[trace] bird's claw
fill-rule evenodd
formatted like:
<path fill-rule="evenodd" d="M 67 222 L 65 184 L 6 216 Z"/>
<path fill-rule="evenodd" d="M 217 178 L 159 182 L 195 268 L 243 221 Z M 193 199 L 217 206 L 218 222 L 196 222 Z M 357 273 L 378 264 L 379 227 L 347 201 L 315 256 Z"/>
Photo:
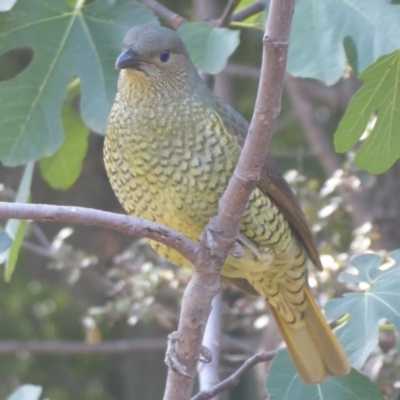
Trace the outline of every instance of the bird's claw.
<path fill-rule="evenodd" d="M 210 363 L 212 360 L 212 354 L 210 350 L 206 347 L 202 345 L 200 351 L 199 358 L 198 356 L 198 361 L 204 363 Z"/>
<path fill-rule="evenodd" d="M 179 341 L 178 332 L 173 332 L 168 335 L 168 341 L 165 359 L 164 361 L 167 366 L 176 372 L 189 379 L 194 379 L 194 377 L 187 373 L 185 366 L 181 364 L 177 357 L 176 344 Z"/>
<path fill-rule="evenodd" d="M 233 257 L 238 259 L 242 258 L 244 253 L 244 249 L 243 248 L 239 242 L 235 241 L 235 242 L 232 249 L 229 252 L 229 254 L 233 256 Z"/>

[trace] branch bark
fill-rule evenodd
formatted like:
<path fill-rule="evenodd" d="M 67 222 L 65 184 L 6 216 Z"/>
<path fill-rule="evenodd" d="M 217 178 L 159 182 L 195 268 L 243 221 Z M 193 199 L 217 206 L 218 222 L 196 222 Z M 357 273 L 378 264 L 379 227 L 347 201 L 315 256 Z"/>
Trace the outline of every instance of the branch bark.
<path fill-rule="evenodd" d="M 32 354 L 46 354 L 76 356 L 89 354 L 92 355 L 140 353 L 152 351 L 165 351 L 167 345 L 167 341 L 165 337 L 156 337 L 152 338 L 143 338 L 112 340 L 104 341 L 97 344 L 91 344 L 81 341 L 63 340 L 47 341 L 31 340 L 33 341 L 13 340 L 6 340 L 0 341 L 0 355 L 15 354 L 23 352 L 28 352 Z M 221 340 L 221 347 L 226 350 L 242 351 L 249 354 L 253 354 L 254 350 L 251 345 L 226 335 L 222 335 Z"/>
<path fill-rule="evenodd" d="M 316 156 L 321 164 L 327 176 L 331 176 L 338 169 L 342 168 L 342 162 L 335 152 L 326 134 L 318 123 L 313 118 L 313 108 L 311 102 L 305 95 L 301 89 L 298 79 L 294 78 L 287 74 L 285 79 L 287 92 L 294 109 L 298 117 L 304 133 L 311 147 L 315 150 Z M 348 191 L 345 192 L 339 188 L 347 204 L 351 209 L 351 216 L 354 228 L 360 226 L 368 220 L 369 213 L 362 197 L 359 193 Z"/>
<path fill-rule="evenodd" d="M 189 375 L 194 376 L 204 330 L 211 307 L 211 301 L 220 289 L 220 271 L 228 253 L 234 244 L 238 233 L 240 220 L 252 191 L 256 187 L 280 109 L 291 24 L 294 8 L 295 0 L 272 0 L 263 42 L 264 46 L 261 78 L 255 108 L 248 135 L 237 166 L 228 186 L 221 199 L 218 215 L 211 219 L 205 232 L 202 236 L 198 262 L 194 264 L 194 275 L 185 291 L 176 343 L 177 357 Z M 170 369 L 168 375 L 164 400 L 189 399 L 193 389 L 194 381 Z"/>
<path fill-rule="evenodd" d="M 29 204 L 0 202 L 0 219 L 22 219 L 39 221 L 44 222 L 58 222 L 78 224 L 92 225 L 119 231 L 125 234 L 140 238 L 144 237 L 155 240 L 168 246 L 178 251 L 191 262 L 195 262 L 197 254 L 199 250 L 199 245 L 178 232 L 168 227 L 146 220 L 125 215 L 87 208 L 81 207 L 60 206 L 41 204 Z"/>
<path fill-rule="evenodd" d="M 184 17 L 170 10 L 158 2 L 154 0 L 142 0 L 142 3 L 146 5 L 149 9 L 153 11 L 156 16 L 165 21 L 173 28 L 176 29 L 181 25 L 188 21 Z"/>
<path fill-rule="evenodd" d="M 214 398 L 215 396 L 223 391 L 235 386 L 240 382 L 240 378 L 249 370 L 259 363 L 264 362 L 268 362 L 272 360 L 276 355 L 276 351 L 269 352 L 259 353 L 253 356 L 245 361 L 243 365 L 229 377 L 223 381 L 216 385 L 210 390 L 202 391 L 192 398 L 191 400 L 209 400 Z"/>

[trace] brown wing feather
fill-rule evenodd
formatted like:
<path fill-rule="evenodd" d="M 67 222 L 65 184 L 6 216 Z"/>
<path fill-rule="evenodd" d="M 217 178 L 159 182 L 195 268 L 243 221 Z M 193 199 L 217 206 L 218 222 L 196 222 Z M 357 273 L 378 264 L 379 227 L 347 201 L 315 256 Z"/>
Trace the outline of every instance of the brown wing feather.
<path fill-rule="evenodd" d="M 272 157 L 268 154 L 265 160 L 258 186 L 262 191 L 266 195 L 274 202 L 285 216 L 300 239 L 303 243 L 312 261 L 317 268 L 322 270 L 321 262 L 319 257 L 319 253 L 315 246 L 309 227 L 304 214 L 292 190 L 283 177 Z"/>
<path fill-rule="evenodd" d="M 264 194 L 270 198 L 286 217 L 295 232 L 304 245 L 312 261 L 317 268 L 321 270 L 322 266 L 320 261 L 319 254 L 316 248 L 307 222 L 303 212 L 299 205 L 295 196 L 292 190 L 283 177 L 272 157 L 268 154 L 264 162 L 258 187 Z M 242 148 L 248 129 L 248 123 L 241 115 L 228 105 L 218 101 L 216 107 L 229 133 L 236 138 Z"/>

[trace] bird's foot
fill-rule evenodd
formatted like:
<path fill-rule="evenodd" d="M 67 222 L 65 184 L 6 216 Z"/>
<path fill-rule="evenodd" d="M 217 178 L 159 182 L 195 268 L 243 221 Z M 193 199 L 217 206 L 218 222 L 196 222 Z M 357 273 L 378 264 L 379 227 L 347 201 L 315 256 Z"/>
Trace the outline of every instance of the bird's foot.
<path fill-rule="evenodd" d="M 178 336 L 178 332 L 173 332 L 168 335 L 168 341 L 166 355 L 164 360 L 167 366 L 176 372 L 189 379 L 194 379 L 194 377 L 187 373 L 185 366 L 180 363 L 177 356 L 176 343 L 180 341 Z M 206 347 L 202 345 L 200 351 L 200 353 L 198 357 L 198 361 L 204 363 L 210 363 L 212 360 L 212 354 L 210 350 Z"/>
<path fill-rule="evenodd" d="M 180 374 L 185 377 L 191 379 L 195 378 L 188 373 L 185 366 L 180 363 L 177 356 L 176 343 L 180 341 L 178 336 L 178 332 L 173 332 L 168 335 L 168 341 L 166 354 L 164 362 L 169 368 Z"/>
<path fill-rule="evenodd" d="M 236 241 L 233 246 L 233 247 L 229 252 L 229 254 L 233 256 L 233 257 L 238 259 L 243 257 L 244 251 L 243 247 L 241 245 L 238 241 Z"/>
<path fill-rule="evenodd" d="M 202 345 L 200 351 L 199 358 L 198 356 L 198 361 L 204 363 L 210 363 L 212 360 L 212 354 L 210 350 L 206 347 Z"/>

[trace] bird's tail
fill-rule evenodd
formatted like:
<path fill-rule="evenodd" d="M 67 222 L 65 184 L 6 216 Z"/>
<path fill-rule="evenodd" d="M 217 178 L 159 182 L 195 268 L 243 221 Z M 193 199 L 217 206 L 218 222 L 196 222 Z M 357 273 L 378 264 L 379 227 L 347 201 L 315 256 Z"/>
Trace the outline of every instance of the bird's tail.
<path fill-rule="evenodd" d="M 326 379 L 331 376 L 342 376 L 346 375 L 350 372 L 351 368 L 345 353 L 326 321 L 316 303 L 307 284 L 304 287 L 307 306 L 304 312 L 304 318 L 305 324 L 300 327 L 294 327 L 288 323 L 271 304 L 270 308 L 273 316 L 286 343 L 288 350 L 295 365 L 300 375 L 305 382 L 309 384 L 316 384 Z"/>

